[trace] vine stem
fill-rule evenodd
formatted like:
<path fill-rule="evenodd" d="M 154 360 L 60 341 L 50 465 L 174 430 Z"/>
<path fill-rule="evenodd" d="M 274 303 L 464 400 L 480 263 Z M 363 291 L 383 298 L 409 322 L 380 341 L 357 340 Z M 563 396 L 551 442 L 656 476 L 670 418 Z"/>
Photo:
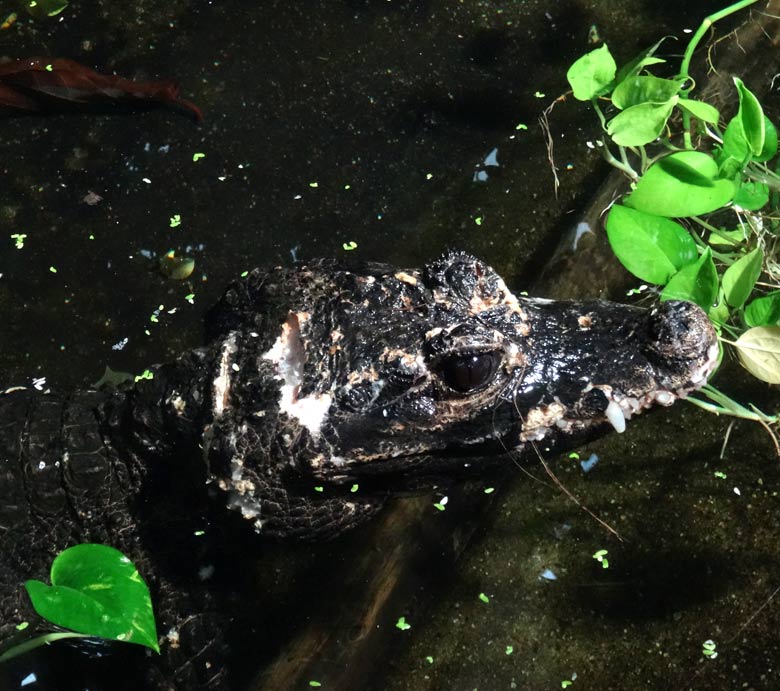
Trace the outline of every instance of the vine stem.
<path fill-rule="evenodd" d="M 11 659 L 29 651 L 44 645 L 48 645 L 57 640 L 72 638 L 83 638 L 90 637 L 86 634 L 71 632 L 64 632 L 60 633 L 51 633 L 43 635 L 30 639 L 11 648 L 0 655 L 0 663 L 4 663 Z"/>
<path fill-rule="evenodd" d="M 689 69 L 693 54 L 698 45 L 710 27 L 718 21 L 739 11 L 744 8 L 756 3 L 759 0 L 741 0 L 708 16 L 704 19 L 698 29 L 692 37 L 686 48 L 681 64 L 679 78 L 690 79 Z M 689 89 L 682 92 L 687 95 Z"/>
<path fill-rule="evenodd" d="M 632 182 L 636 182 L 640 176 L 628 163 L 624 163 L 616 158 L 614 156 L 609 149 L 606 140 L 606 136 L 601 139 L 602 147 L 602 152 L 605 159 L 609 164 L 623 172 Z"/>
<path fill-rule="evenodd" d="M 710 27 L 720 20 L 745 8 L 755 3 L 759 0 L 742 0 L 705 17 L 701 24 L 687 45 L 680 67 L 679 79 L 690 80 L 689 69 L 694 52 Z M 693 149 L 690 131 L 690 114 L 683 109 L 684 142 L 687 149 Z M 686 98 L 693 87 L 681 90 L 680 94 L 682 98 Z"/>

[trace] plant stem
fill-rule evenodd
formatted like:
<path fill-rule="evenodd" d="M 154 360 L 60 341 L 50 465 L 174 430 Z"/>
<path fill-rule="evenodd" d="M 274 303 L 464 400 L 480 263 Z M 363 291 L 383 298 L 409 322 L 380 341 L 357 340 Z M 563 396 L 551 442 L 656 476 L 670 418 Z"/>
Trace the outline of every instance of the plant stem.
<path fill-rule="evenodd" d="M 733 240 L 726 235 L 725 235 L 723 231 L 709 223 L 700 217 L 695 216 L 690 218 L 692 220 L 707 230 L 728 242 L 733 244 Z"/>
<path fill-rule="evenodd" d="M 600 107 L 599 107 L 597 99 L 593 98 L 591 102 L 594 109 L 600 122 L 601 126 L 604 131 L 607 129 L 605 117 Z"/>
<path fill-rule="evenodd" d="M 649 167 L 648 158 L 646 150 L 644 146 L 639 147 L 640 151 L 641 159 L 640 168 L 643 175 Z"/>
<path fill-rule="evenodd" d="M 689 42 L 680 65 L 679 78 L 690 80 L 689 68 L 694 53 L 700 42 L 710 27 L 718 21 L 754 3 L 758 0 L 741 0 L 706 17 L 701 24 Z M 691 115 L 683 109 L 682 115 L 684 130 L 684 143 L 686 149 L 693 149 L 690 130 Z M 680 91 L 680 97 L 686 98 L 694 86 Z"/>
<path fill-rule="evenodd" d="M 770 189 L 775 190 L 780 189 L 780 177 L 775 173 L 762 164 L 757 164 L 750 162 L 744 171 L 748 176 L 752 180 L 766 184 Z"/>
<path fill-rule="evenodd" d="M 732 254 L 720 253 L 715 250 L 703 240 L 697 232 L 691 228 L 690 231 L 697 242 L 704 248 L 709 246 L 712 252 L 713 256 L 729 265 L 733 264 L 735 260 Z M 715 227 L 698 217 L 691 217 L 692 221 L 696 222 L 711 233 L 721 238 L 730 244 L 733 244 L 733 240 L 727 236 L 719 229 Z"/>
<path fill-rule="evenodd" d="M 603 155 L 605 159 L 609 164 L 623 172 L 626 176 L 630 178 L 632 182 L 636 182 L 640 176 L 631 166 L 623 163 L 613 156 L 606 143 L 606 141 L 602 141 L 603 146 L 602 147 Z"/>
<path fill-rule="evenodd" d="M 713 402 L 713 404 L 691 396 L 686 399 L 689 402 L 717 415 L 723 414 L 763 423 L 774 424 L 778 422 L 778 416 L 768 415 L 751 404 L 751 409 L 746 408 L 713 386 L 708 384 L 699 391 Z"/>
<path fill-rule="evenodd" d="M 736 12 L 757 2 L 759 0 L 741 0 L 706 17 L 702 22 L 698 29 L 692 37 L 687 46 L 681 63 L 679 77 L 685 79 L 690 79 L 689 70 L 690 64 L 694 53 L 700 42 L 710 27 L 718 21 Z M 681 92 L 685 97 L 689 93 L 690 89 Z"/>
<path fill-rule="evenodd" d="M 88 637 L 88 635 L 74 632 L 63 632 L 61 633 L 51 633 L 39 636 L 23 642 L 5 651 L 0 657 L 0 663 L 4 663 L 13 658 L 41 646 L 49 644 L 57 640 L 69 638 L 81 638 Z"/>

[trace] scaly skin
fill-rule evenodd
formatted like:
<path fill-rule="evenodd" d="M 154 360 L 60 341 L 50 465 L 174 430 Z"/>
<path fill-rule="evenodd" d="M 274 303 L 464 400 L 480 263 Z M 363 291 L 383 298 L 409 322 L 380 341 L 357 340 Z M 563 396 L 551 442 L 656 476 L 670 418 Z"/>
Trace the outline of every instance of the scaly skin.
<path fill-rule="evenodd" d="M 336 535 L 371 517 L 394 491 L 424 491 L 537 452 L 552 454 L 602 432 L 656 402 L 667 405 L 702 385 L 716 362 L 715 334 L 702 310 L 686 303 L 669 303 L 647 310 L 604 302 L 560 303 L 515 297 L 490 267 L 463 253 L 449 253 L 418 272 L 371 264 L 352 271 L 328 262 L 252 274 L 231 286 L 207 319 L 208 345 L 154 370 L 154 379 L 117 391 L 86 391 L 61 399 L 25 390 L 0 395 L 0 642 L 24 637 L 13 628 L 20 620 L 36 621 L 21 584 L 28 578 L 45 579 L 53 556 L 70 545 L 88 541 L 113 545 L 131 557 L 149 583 L 158 619 L 162 656 L 149 664 L 147 686 L 161 689 L 228 688 L 227 654 L 220 634 L 230 618 L 230 605 L 214 593 L 200 568 L 216 561 L 224 531 L 284 538 L 323 539 Z"/>

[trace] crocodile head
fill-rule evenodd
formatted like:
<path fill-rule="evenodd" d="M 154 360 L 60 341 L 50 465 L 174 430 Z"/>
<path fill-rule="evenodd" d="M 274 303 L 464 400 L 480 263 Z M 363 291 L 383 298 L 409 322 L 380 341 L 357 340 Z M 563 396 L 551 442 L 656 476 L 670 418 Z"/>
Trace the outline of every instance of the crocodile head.
<path fill-rule="evenodd" d="M 489 266 L 467 254 L 451 252 L 420 270 L 399 270 L 373 264 L 354 272 L 323 263 L 254 278 L 259 288 L 247 295 L 248 309 L 262 300 L 275 302 L 277 322 L 266 341 L 259 337 L 239 366 L 273 382 L 277 408 L 265 408 L 256 424 L 267 425 L 272 412 L 276 448 L 289 458 L 284 468 L 311 482 L 382 488 L 421 488 L 476 470 L 509 454 L 553 453 L 613 427 L 621 433 L 628 418 L 656 404 L 667 406 L 703 385 L 718 361 L 716 335 L 705 314 L 691 303 L 668 302 L 646 309 L 600 301 L 556 302 L 515 296 Z M 255 516 L 250 497 L 258 483 L 258 470 L 242 456 L 238 473 L 234 462 L 226 484 L 231 489 L 249 478 L 249 489 L 238 503 L 244 512 Z M 231 392 L 223 390 L 214 398 L 230 408 Z M 233 331 L 234 344 L 252 341 Z"/>

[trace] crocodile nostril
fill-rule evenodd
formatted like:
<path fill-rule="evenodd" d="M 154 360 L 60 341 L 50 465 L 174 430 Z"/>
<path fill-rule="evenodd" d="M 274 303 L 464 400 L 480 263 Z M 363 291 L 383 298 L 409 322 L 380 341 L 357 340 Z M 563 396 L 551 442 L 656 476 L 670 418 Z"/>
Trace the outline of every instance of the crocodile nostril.
<path fill-rule="evenodd" d="M 650 351 L 665 359 L 682 359 L 691 360 L 704 356 L 716 340 L 716 333 L 710 321 L 701 308 L 690 302 L 674 300 L 658 304 L 649 314 L 648 327 L 650 333 L 649 346 Z"/>

